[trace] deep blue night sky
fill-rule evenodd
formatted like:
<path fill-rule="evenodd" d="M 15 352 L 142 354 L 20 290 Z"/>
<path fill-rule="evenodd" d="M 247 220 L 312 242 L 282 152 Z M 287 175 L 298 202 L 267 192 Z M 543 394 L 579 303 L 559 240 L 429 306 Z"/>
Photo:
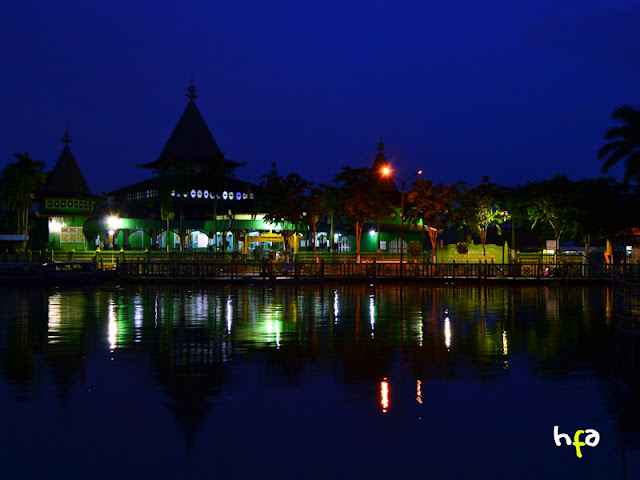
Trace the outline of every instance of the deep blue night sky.
<path fill-rule="evenodd" d="M 74 155 L 94 193 L 109 191 L 148 177 L 151 172 L 134 168 L 136 164 L 155 161 L 187 103 L 186 92 L 192 71 L 199 96 L 196 101 L 216 140 L 229 159 L 249 163 L 236 174 L 257 184 L 275 159 L 280 175 L 294 171 L 317 182 L 329 181 L 344 166 L 371 166 L 380 136 L 388 159 L 401 177 L 420 167 L 436 182 L 464 180 L 475 186 L 485 174 L 493 181 L 510 186 L 565 173 L 574 178 L 599 176 L 600 162 L 595 157 L 614 108 L 623 103 L 640 105 L 640 36 L 640 6 L 637 1 L 607 0 L 447 1 L 326 1 L 314 6 L 307 2 L 69 0 L 65 2 L 23 0 L 0 5 L 2 113 L 0 143 L 0 168 L 12 159 L 12 153 L 28 151 L 52 168 L 64 145 L 60 141 L 68 120 Z"/>

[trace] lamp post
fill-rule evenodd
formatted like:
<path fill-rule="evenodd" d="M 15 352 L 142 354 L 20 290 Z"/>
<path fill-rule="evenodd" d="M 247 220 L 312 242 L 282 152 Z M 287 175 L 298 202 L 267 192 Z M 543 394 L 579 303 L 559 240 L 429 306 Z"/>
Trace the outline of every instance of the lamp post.
<path fill-rule="evenodd" d="M 400 181 L 401 183 L 401 229 L 400 262 L 400 271 L 402 277 L 403 267 L 404 241 L 404 224 L 405 208 L 404 204 L 405 194 L 405 186 L 406 182 L 410 180 L 414 177 L 422 174 L 422 170 L 418 170 L 406 179 L 402 179 L 393 174 L 387 166 L 382 169 L 382 174 L 385 176 L 390 176 Z"/>

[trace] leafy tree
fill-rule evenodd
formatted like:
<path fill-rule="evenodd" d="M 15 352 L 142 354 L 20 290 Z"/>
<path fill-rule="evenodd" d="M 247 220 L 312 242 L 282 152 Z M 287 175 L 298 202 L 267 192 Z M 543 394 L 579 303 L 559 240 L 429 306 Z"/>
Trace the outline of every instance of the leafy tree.
<path fill-rule="evenodd" d="M 601 168 L 602 173 L 606 173 L 611 168 L 620 161 L 624 161 L 624 175 L 623 179 L 626 184 L 630 180 L 640 181 L 640 109 L 636 109 L 628 105 L 622 105 L 615 109 L 611 116 L 612 119 L 620 123 L 620 125 L 610 128 L 605 132 L 604 137 L 608 142 L 598 152 L 598 159 L 605 161 Z"/>
<path fill-rule="evenodd" d="M 325 201 L 328 193 L 326 186 L 322 185 L 310 189 L 305 200 L 306 220 L 307 225 L 313 230 L 313 248 L 317 263 L 320 263 L 316 247 L 317 229 L 318 225 L 322 219 L 324 214 L 326 203 Z"/>
<path fill-rule="evenodd" d="M 328 217 L 330 225 L 329 244 L 331 253 L 335 250 L 334 242 L 334 236 L 335 218 L 341 209 L 341 196 L 338 188 L 333 185 L 327 184 L 322 184 L 321 187 L 323 191 L 323 207 Z"/>
<path fill-rule="evenodd" d="M 460 226 L 465 226 L 469 227 L 471 231 L 479 236 L 483 249 L 483 259 L 486 260 L 486 239 L 488 228 L 495 224 L 499 234 L 502 234 L 500 223 L 504 221 L 503 209 L 499 205 L 503 189 L 500 185 L 490 183 L 488 177 L 484 175 L 482 183 L 471 189 L 463 187 L 463 191 L 460 196 L 459 203 L 454 213 L 456 217 L 455 222 Z"/>
<path fill-rule="evenodd" d="M 335 184 L 339 186 L 340 192 L 340 206 L 339 213 L 348 218 L 355 225 L 357 257 L 357 262 L 360 263 L 360 249 L 363 226 L 366 221 L 375 218 L 380 205 L 380 194 L 373 184 L 371 169 L 367 167 L 353 169 L 349 167 L 344 167 L 341 173 L 335 176 Z"/>
<path fill-rule="evenodd" d="M 433 260 L 436 264 L 436 253 L 437 237 L 440 231 L 446 227 L 448 221 L 452 214 L 455 200 L 458 195 L 458 191 L 459 183 L 451 185 L 445 185 L 441 183 L 434 186 L 432 180 L 425 180 L 421 178 L 413 182 L 412 189 L 407 196 L 407 201 L 409 205 L 408 214 L 416 223 L 421 220 L 423 225 L 423 239 L 422 243 L 424 246 L 424 241 L 425 229 L 427 229 L 430 237 L 433 253 Z"/>
<path fill-rule="evenodd" d="M 635 217 L 637 196 L 630 192 L 628 187 L 615 181 L 614 177 L 602 177 L 595 179 L 583 179 L 574 183 L 576 189 L 575 198 L 576 220 L 576 232 L 584 245 L 587 253 L 593 240 L 608 240 L 613 241 L 631 227 L 635 226 Z M 624 204 L 627 208 L 620 208 Z"/>
<path fill-rule="evenodd" d="M 550 225 L 553 230 L 556 247 L 554 258 L 557 262 L 557 254 L 560 247 L 560 240 L 563 235 L 572 235 L 577 229 L 578 210 L 576 206 L 579 200 L 574 182 L 568 179 L 566 175 L 557 175 L 552 179 L 547 179 L 536 182 L 528 182 L 525 188 L 527 203 L 528 218 L 533 221 L 532 229 L 539 222 L 545 222 Z"/>
<path fill-rule="evenodd" d="M 289 243 L 290 235 L 296 235 L 304 223 L 305 211 L 305 201 L 308 197 L 308 191 L 313 186 L 312 182 L 302 179 L 297 173 L 292 173 L 284 177 L 279 176 L 276 181 L 270 182 L 261 205 L 261 209 L 265 212 L 265 218 L 267 221 L 281 225 L 285 246 L 285 251 L 287 262 L 290 262 Z"/>
<path fill-rule="evenodd" d="M 41 185 L 45 183 L 47 175 L 45 171 L 45 163 L 41 160 L 35 160 L 31 158 L 28 152 L 23 154 L 17 153 L 13 155 L 16 161 L 8 164 L 4 167 L 0 176 L 0 190 L 4 203 L 9 211 L 16 215 L 16 223 L 17 233 L 24 235 L 28 235 L 29 231 L 28 220 L 28 213 L 33 204 L 33 199 L 37 189 Z"/>

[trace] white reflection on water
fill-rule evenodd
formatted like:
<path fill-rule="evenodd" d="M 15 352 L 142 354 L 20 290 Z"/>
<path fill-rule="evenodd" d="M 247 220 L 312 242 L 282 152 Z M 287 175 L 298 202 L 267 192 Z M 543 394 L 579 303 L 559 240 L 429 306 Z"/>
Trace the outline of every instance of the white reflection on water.
<path fill-rule="evenodd" d="M 61 296 L 58 292 L 49 297 L 48 312 L 48 343 L 52 344 L 60 342 L 60 334 L 62 321 Z"/>
<path fill-rule="evenodd" d="M 228 295 L 226 306 L 226 313 L 227 331 L 228 335 L 230 333 L 232 325 L 233 309 L 233 307 L 231 295 Z"/>
<path fill-rule="evenodd" d="M 281 321 L 275 319 L 271 320 L 267 320 L 266 325 L 266 332 L 269 338 L 267 339 L 270 341 L 275 341 L 277 348 L 281 347 L 280 346 Z"/>
<path fill-rule="evenodd" d="M 117 341 L 118 327 L 116 315 L 116 309 L 114 301 L 111 297 L 109 300 L 108 313 L 108 317 L 109 321 L 108 326 L 108 341 L 110 346 L 110 350 L 113 351 L 117 346 Z"/>
<path fill-rule="evenodd" d="M 141 332 L 143 321 L 143 309 L 141 296 L 138 294 L 136 294 L 133 299 L 134 307 L 134 314 L 135 336 L 135 342 L 141 342 Z"/>
<path fill-rule="evenodd" d="M 371 338 L 374 338 L 375 318 L 375 304 L 374 295 L 370 295 L 370 299 L 369 306 L 370 314 L 371 334 Z"/>
<path fill-rule="evenodd" d="M 444 324 L 445 344 L 447 348 L 447 350 L 449 350 L 451 345 L 451 331 L 450 320 L 448 316 L 445 319 Z"/>
<path fill-rule="evenodd" d="M 506 331 L 503 331 L 502 336 L 503 355 L 505 355 L 505 357 L 508 353 L 508 344 L 507 335 Z"/>
<path fill-rule="evenodd" d="M 337 324 L 340 313 L 339 303 L 339 299 L 338 290 L 334 290 L 334 323 Z"/>

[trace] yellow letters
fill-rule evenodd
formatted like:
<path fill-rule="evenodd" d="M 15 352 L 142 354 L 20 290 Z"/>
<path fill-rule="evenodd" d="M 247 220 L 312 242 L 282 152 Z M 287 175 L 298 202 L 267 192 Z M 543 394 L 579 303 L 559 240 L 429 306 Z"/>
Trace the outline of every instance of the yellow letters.
<path fill-rule="evenodd" d="M 584 430 L 578 430 L 575 432 L 573 445 L 576 447 L 576 454 L 578 458 L 582 458 L 582 455 L 579 447 L 587 445 L 585 443 L 580 441 L 579 438 L 582 433 L 584 433 Z"/>

